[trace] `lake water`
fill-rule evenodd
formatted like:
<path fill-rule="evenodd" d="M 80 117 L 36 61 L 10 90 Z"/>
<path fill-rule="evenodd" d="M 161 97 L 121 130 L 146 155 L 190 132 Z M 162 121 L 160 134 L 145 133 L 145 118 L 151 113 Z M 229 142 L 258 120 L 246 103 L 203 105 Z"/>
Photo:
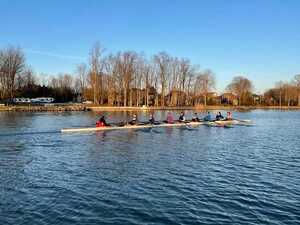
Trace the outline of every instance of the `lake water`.
<path fill-rule="evenodd" d="M 98 132 L 94 133 L 60 134 L 60 128 L 93 125 L 99 114 L 90 112 L 58 113 L 0 113 L 0 224 L 26 225 L 105 224 L 276 224 L 300 224 L 300 111 L 267 111 L 257 110 L 249 112 L 234 112 L 235 117 L 253 120 L 256 125 L 249 127 L 241 126 L 228 129 L 222 128 L 201 126 L 196 129 L 178 128 L 156 128 L 151 130 Z M 109 113 L 108 121 L 121 121 L 130 116 L 130 112 Z M 139 119 L 148 118 L 147 112 L 139 112 Z M 157 119 L 165 117 L 166 112 L 156 112 Z"/>

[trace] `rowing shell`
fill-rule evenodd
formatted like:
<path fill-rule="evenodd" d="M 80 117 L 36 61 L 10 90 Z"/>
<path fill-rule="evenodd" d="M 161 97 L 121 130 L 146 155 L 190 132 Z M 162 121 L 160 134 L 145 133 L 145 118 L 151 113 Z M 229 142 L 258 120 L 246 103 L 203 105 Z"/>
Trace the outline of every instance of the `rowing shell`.
<path fill-rule="evenodd" d="M 170 124 L 166 123 L 154 125 L 149 124 L 143 125 L 134 125 L 116 126 L 100 127 L 96 127 L 78 128 L 70 128 L 62 129 L 61 132 L 80 132 L 99 131 L 120 130 L 131 129 L 141 129 L 159 127 L 180 127 L 189 125 L 190 126 L 196 126 L 204 124 L 206 122 L 190 122 L 188 123 L 178 123 Z"/>
<path fill-rule="evenodd" d="M 82 132 L 103 131 L 119 130 L 136 129 L 154 128 L 161 127 L 178 127 L 191 126 L 208 125 L 212 125 L 214 124 L 218 126 L 240 125 L 246 125 L 251 123 L 248 121 L 244 121 L 232 120 L 230 121 L 225 121 L 205 122 L 198 122 L 178 123 L 169 124 L 167 123 L 157 124 L 151 125 L 153 124 L 135 125 L 116 126 L 100 127 L 96 127 L 76 128 L 66 128 L 61 130 L 62 133 L 73 132 Z"/>

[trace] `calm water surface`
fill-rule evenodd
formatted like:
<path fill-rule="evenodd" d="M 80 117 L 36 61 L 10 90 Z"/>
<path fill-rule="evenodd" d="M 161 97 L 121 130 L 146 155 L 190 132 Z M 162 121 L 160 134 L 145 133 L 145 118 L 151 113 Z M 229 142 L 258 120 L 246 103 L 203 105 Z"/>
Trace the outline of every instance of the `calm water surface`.
<path fill-rule="evenodd" d="M 300 224 L 300 111 L 258 111 L 235 113 L 235 117 L 251 119 L 257 124 L 251 127 L 236 127 L 228 129 L 201 126 L 196 129 L 178 128 L 156 128 L 151 130 L 98 132 L 94 133 L 62 134 L 58 132 L 61 128 L 93 125 L 98 115 L 93 113 L 0 113 L 0 224 L 26 225 L 41 224 L 157 224 Z M 120 121 L 130 116 L 130 112 L 118 112 L 109 115 L 109 121 Z M 156 118 L 165 117 L 165 112 L 156 112 Z M 140 112 L 139 118 L 147 118 L 147 112 Z"/>

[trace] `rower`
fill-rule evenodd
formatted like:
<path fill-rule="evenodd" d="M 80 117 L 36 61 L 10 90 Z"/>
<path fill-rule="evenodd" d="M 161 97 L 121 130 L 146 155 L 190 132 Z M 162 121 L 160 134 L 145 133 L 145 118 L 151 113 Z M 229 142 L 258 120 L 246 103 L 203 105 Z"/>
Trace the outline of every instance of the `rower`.
<path fill-rule="evenodd" d="M 229 110 L 227 113 L 226 120 L 233 120 L 232 115 L 232 114 Z"/>
<path fill-rule="evenodd" d="M 165 122 L 169 124 L 173 124 L 174 122 L 173 116 L 171 112 L 168 112 L 167 117 Z"/>
<path fill-rule="evenodd" d="M 150 124 L 154 124 L 155 123 L 155 119 L 153 114 L 151 113 L 149 117 L 149 122 Z"/>
<path fill-rule="evenodd" d="M 217 113 L 216 118 L 217 122 L 219 120 L 223 120 L 224 118 L 221 113 L 222 112 L 218 112 L 218 115 Z"/>
<path fill-rule="evenodd" d="M 136 125 L 137 123 L 137 115 L 135 114 L 133 114 L 132 120 L 128 123 L 131 125 Z"/>
<path fill-rule="evenodd" d="M 185 117 L 184 112 L 181 112 L 181 113 L 178 120 L 180 122 L 185 122 Z"/>
<path fill-rule="evenodd" d="M 196 111 L 192 117 L 192 121 L 195 122 L 199 122 L 200 120 L 198 117 L 197 113 Z"/>
<path fill-rule="evenodd" d="M 211 115 L 209 111 L 206 116 L 205 116 L 203 120 L 206 121 L 211 121 L 212 119 L 211 120 Z"/>
<path fill-rule="evenodd" d="M 96 123 L 96 127 L 103 127 L 108 126 L 110 125 L 106 122 L 105 117 L 106 116 L 102 116 Z"/>

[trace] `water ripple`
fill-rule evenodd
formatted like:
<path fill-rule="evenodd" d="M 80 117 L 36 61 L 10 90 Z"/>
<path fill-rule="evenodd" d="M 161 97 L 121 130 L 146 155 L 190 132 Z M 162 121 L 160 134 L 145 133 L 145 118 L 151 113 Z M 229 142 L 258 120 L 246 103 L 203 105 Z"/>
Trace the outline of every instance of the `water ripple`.
<path fill-rule="evenodd" d="M 63 127 L 82 126 L 92 123 L 99 115 L 91 113 L 33 114 L 4 115 L 0 116 L 0 224 L 26 225 L 37 224 L 45 225 L 52 224 L 64 225 L 71 224 L 186 224 L 279 224 L 299 224 L 300 180 L 300 170 L 299 133 L 300 117 L 298 111 L 289 112 L 259 111 L 239 113 L 239 117 L 254 120 L 257 125 L 250 127 L 236 127 L 229 129 L 202 127 L 195 129 L 155 129 L 131 132 L 123 131 L 88 133 L 84 134 L 62 134 L 55 132 Z M 120 120 L 129 115 L 119 111 L 114 116 Z M 147 113 L 141 112 L 139 118 L 148 118 Z M 164 114 L 160 112 L 157 117 Z M 15 127 L 17 121 L 19 126 Z"/>

